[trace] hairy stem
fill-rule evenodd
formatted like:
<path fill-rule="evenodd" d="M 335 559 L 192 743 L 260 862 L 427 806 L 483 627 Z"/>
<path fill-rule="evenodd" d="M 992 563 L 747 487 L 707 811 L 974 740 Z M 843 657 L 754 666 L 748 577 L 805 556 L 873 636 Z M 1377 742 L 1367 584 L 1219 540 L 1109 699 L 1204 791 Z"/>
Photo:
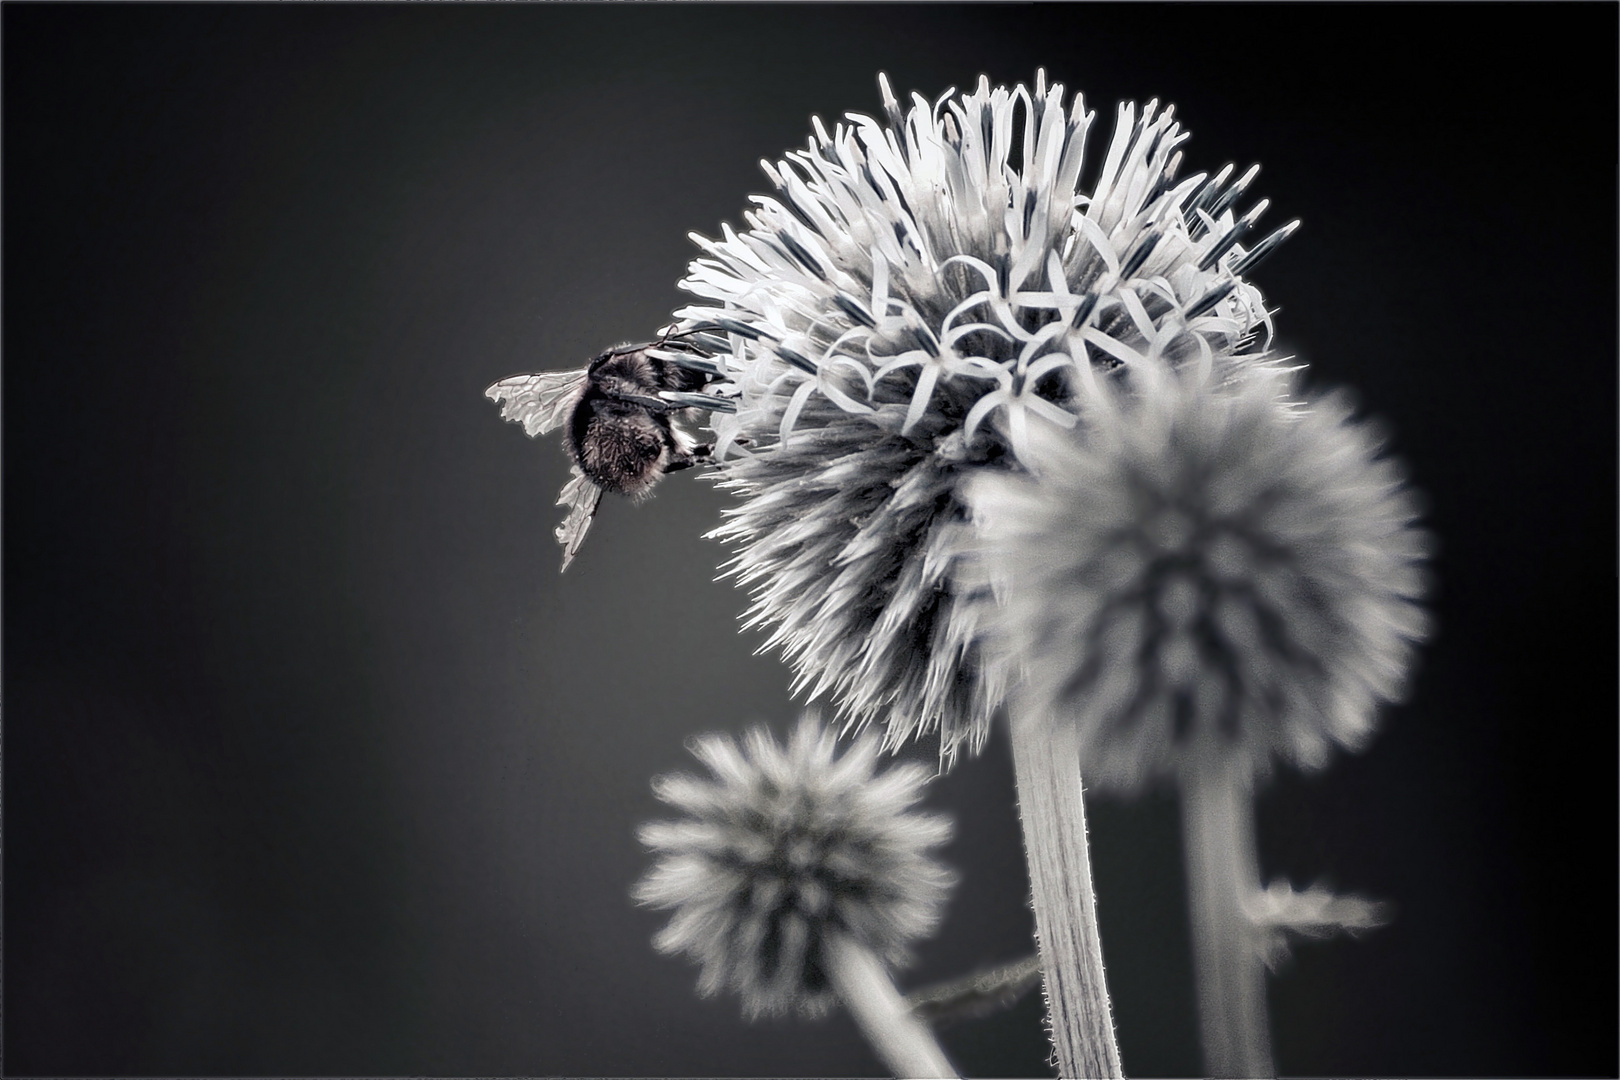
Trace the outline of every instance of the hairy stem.
<path fill-rule="evenodd" d="M 919 1018 L 937 1025 L 957 1020 L 981 1017 L 1011 1006 L 1042 980 L 1039 954 L 1034 954 L 1012 963 L 913 991 L 906 996 L 907 1004 Z"/>
<path fill-rule="evenodd" d="M 1029 866 L 1051 1033 L 1061 1078 L 1119 1078 L 1123 1076 L 1114 1031 L 1095 910 L 1079 762 L 1079 744 L 1074 724 L 1025 707 L 1014 707 L 1011 733 L 1020 812 Z"/>
<path fill-rule="evenodd" d="M 1190 768 L 1182 778 L 1183 840 L 1205 1072 L 1212 1077 L 1271 1077 L 1277 1074 L 1272 1060 L 1264 968 L 1255 926 L 1242 909 L 1243 898 L 1260 890 L 1252 787 L 1245 776 L 1232 769 L 1214 765 Z"/>
<path fill-rule="evenodd" d="M 842 933 L 834 933 L 825 944 L 830 977 L 839 996 L 878 1055 L 898 1078 L 954 1078 L 958 1076 L 927 1026 L 913 1014 L 880 961 L 869 950 Z"/>

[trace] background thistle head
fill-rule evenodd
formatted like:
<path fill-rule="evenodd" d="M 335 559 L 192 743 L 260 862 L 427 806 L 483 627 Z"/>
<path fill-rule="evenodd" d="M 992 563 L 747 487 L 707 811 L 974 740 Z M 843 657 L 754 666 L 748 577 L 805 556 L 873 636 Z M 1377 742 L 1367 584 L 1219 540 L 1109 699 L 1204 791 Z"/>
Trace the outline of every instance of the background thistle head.
<path fill-rule="evenodd" d="M 739 993 L 745 1015 L 824 1013 L 836 1002 L 822 949 L 831 934 L 844 934 L 893 966 L 907 962 L 910 943 L 934 931 L 955 876 L 931 851 L 950 837 L 947 818 L 914 810 L 931 773 L 918 765 L 901 765 L 879 772 L 876 740 L 860 739 L 839 756 L 834 734 L 807 715 L 782 747 L 764 728 L 753 728 L 740 742 L 722 734 L 695 738 L 690 747 L 711 775 L 669 774 L 653 782 L 657 797 L 683 813 L 681 820 L 646 823 L 639 835 L 658 860 L 632 891 L 638 903 L 675 912 L 654 943 L 662 953 L 685 953 L 702 967 L 697 989 L 706 997 L 723 989 Z"/>
<path fill-rule="evenodd" d="M 725 335 L 738 410 L 714 422 L 723 483 L 740 501 L 717 534 L 738 549 L 729 571 L 754 594 L 750 619 L 768 628 L 797 673 L 796 689 L 830 697 L 847 722 L 885 724 L 890 743 L 938 729 L 943 759 L 982 746 L 1001 690 L 977 657 L 976 599 L 950 577 L 956 523 L 966 518 L 959 483 L 974 472 L 1022 469 L 1039 425 L 1074 426 L 1082 383 L 1094 371 L 1148 363 L 1248 363 L 1260 360 L 1269 323 L 1263 300 L 1243 275 L 1292 231 L 1292 224 L 1250 246 L 1264 202 L 1241 214 L 1237 208 L 1256 170 L 1179 177 L 1183 133 L 1171 109 L 1123 104 L 1092 189 L 1079 186 L 1093 114 L 1042 75 L 1032 88 L 978 86 L 903 110 L 882 79 L 885 120 L 852 114 L 829 130 L 818 120 L 807 148 L 765 167 L 777 193 L 755 197 L 740 233 L 724 226 L 720 240 L 693 237 L 704 250 L 681 285 L 699 300 L 678 313 L 687 326 Z"/>
<path fill-rule="evenodd" d="M 1399 697 L 1415 643 L 1427 634 L 1422 607 L 1428 535 L 1415 525 L 1419 505 L 1370 424 L 1353 420 L 1347 399 L 1334 394 L 1299 407 L 1279 400 L 1276 376 L 1218 379 L 1142 369 L 1136 379 L 1099 388 L 1080 434 L 1042 433 L 1039 476 L 982 477 L 971 491 L 983 562 L 1006 603 L 993 618 L 1005 663 L 1018 666 L 1036 699 L 1056 715 L 1078 717 L 1089 781 L 1122 788 L 1213 760 L 1262 774 L 1276 758 L 1304 767 L 1321 766 L 1334 746 L 1357 748 L 1371 732 L 1377 705 Z"/>

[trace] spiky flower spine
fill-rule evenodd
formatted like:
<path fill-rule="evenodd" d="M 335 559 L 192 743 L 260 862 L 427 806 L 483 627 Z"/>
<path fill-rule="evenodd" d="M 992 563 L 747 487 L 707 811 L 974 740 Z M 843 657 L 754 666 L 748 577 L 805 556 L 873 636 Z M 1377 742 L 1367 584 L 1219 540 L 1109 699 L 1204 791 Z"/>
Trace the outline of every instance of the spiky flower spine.
<path fill-rule="evenodd" d="M 979 84 L 972 93 L 922 100 L 905 115 L 881 78 L 887 124 L 855 113 L 829 133 L 818 119 L 807 149 L 764 167 L 778 193 L 756 197 L 740 234 L 726 225 L 719 241 L 693 236 L 704 250 L 681 285 L 700 300 L 677 313 L 685 328 L 719 335 L 738 410 L 715 420 L 722 484 L 740 498 L 717 534 L 737 549 L 728 571 L 754 594 L 749 620 L 766 627 L 797 673 L 795 689 L 830 696 L 847 723 L 884 723 L 890 745 L 938 729 L 943 761 L 983 745 L 1001 691 L 977 657 L 979 599 L 951 580 L 953 526 L 965 516 L 961 483 L 974 473 L 1025 469 L 1038 426 L 1074 426 L 1081 373 L 1145 362 L 1250 362 L 1261 356 L 1255 330 L 1268 323 L 1261 296 L 1242 274 L 1293 230 L 1293 223 L 1249 248 L 1244 243 L 1266 202 L 1236 218 L 1234 207 L 1257 170 L 1177 178 L 1185 136 L 1169 110 L 1123 104 L 1102 166 L 1088 193 L 1079 186 L 1092 114 L 1039 74 L 1033 90 Z"/>
<path fill-rule="evenodd" d="M 676 773 L 655 780 L 657 797 L 685 814 L 681 820 L 644 824 L 639 837 L 659 858 L 632 893 L 640 903 L 675 912 L 654 943 L 661 952 L 686 954 L 702 967 L 697 989 L 706 996 L 724 989 L 740 994 L 744 1015 L 821 1014 L 837 1002 L 828 948 L 835 936 L 854 943 L 891 966 L 907 962 L 910 943 L 934 931 L 955 876 L 931 852 L 950 837 L 949 820 L 913 809 L 931 773 L 914 763 L 877 771 L 877 740 L 861 739 L 838 757 L 835 735 L 806 717 L 783 748 L 759 727 L 739 742 L 721 734 L 695 739 L 690 749 L 710 770 L 709 778 Z"/>
<path fill-rule="evenodd" d="M 1084 434 L 1041 433 L 1040 475 L 984 478 L 971 493 L 982 549 L 1005 595 L 996 623 L 1004 638 L 1002 653 L 1026 678 L 1029 693 L 1054 715 L 1077 718 L 1088 781 L 1129 790 L 1197 763 L 1233 758 L 1242 772 L 1263 776 L 1277 759 L 1305 768 L 1322 766 L 1333 747 L 1358 748 L 1371 732 L 1378 704 L 1396 699 L 1427 619 L 1421 606 L 1428 535 L 1415 525 L 1418 505 L 1372 426 L 1354 421 L 1342 395 L 1295 407 L 1278 402 L 1276 379 L 1145 368 L 1134 369 L 1130 384 L 1103 385 L 1084 413 Z"/>

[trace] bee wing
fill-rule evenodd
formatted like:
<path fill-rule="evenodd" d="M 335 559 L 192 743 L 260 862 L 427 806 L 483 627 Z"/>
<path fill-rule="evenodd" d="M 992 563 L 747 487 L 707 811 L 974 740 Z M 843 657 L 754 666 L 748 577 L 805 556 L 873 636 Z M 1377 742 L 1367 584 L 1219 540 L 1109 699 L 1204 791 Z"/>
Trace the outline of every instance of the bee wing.
<path fill-rule="evenodd" d="M 496 382 L 485 391 L 486 397 L 501 403 L 502 418 L 523 424 L 527 436 L 533 437 L 550 432 L 564 424 L 587 380 L 587 369 L 518 375 Z"/>
<path fill-rule="evenodd" d="M 582 544 L 586 533 L 597 511 L 603 489 L 588 479 L 576 465 L 572 470 L 572 478 L 563 488 L 556 505 L 569 507 L 569 512 L 564 521 L 555 531 L 556 538 L 564 549 L 561 571 L 565 571 Z"/>

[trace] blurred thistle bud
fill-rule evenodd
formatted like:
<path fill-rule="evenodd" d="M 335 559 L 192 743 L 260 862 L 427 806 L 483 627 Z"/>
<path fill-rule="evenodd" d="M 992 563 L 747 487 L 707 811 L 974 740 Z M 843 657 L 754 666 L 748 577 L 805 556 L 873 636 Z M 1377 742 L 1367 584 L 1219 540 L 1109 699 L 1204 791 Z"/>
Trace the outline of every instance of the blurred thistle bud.
<path fill-rule="evenodd" d="M 698 990 L 705 997 L 725 988 L 740 994 L 745 1015 L 820 1014 L 852 995 L 863 977 L 850 964 L 904 964 L 911 942 L 934 931 L 955 876 L 931 852 L 950 837 L 947 818 L 913 810 L 931 773 L 917 764 L 876 771 L 880 749 L 874 739 L 862 739 L 837 757 L 835 735 L 806 716 L 782 748 L 763 727 L 752 730 L 740 743 L 724 734 L 696 738 L 690 748 L 713 775 L 668 774 L 654 781 L 656 796 L 686 815 L 680 820 L 645 824 L 638 835 L 658 859 L 632 893 L 640 904 L 675 910 L 669 923 L 654 940 L 661 953 L 685 953 L 702 967 Z"/>
<path fill-rule="evenodd" d="M 1257 169 L 1177 178 L 1185 135 L 1169 109 L 1123 104 L 1092 191 L 1078 188 L 1092 114 L 1039 73 L 1033 89 L 979 86 L 931 103 L 917 95 L 906 114 L 880 77 L 887 123 L 852 113 L 829 133 L 818 119 L 807 148 L 765 168 L 777 194 L 755 197 L 743 231 L 695 240 L 704 250 L 680 285 L 701 301 L 678 311 L 684 330 L 715 341 L 737 411 L 713 417 L 722 485 L 741 499 L 716 534 L 736 547 L 728 572 L 753 594 L 749 623 L 765 626 L 796 672 L 795 692 L 829 696 L 850 726 L 884 723 L 889 746 L 937 729 L 943 762 L 982 746 L 1002 690 L 978 663 L 980 598 L 952 580 L 955 524 L 965 518 L 962 481 L 979 472 L 1017 472 L 1028 466 L 1037 426 L 1076 424 L 1080 383 L 1090 372 L 1150 362 L 1244 365 L 1261 358 L 1270 323 L 1261 296 L 1243 275 L 1292 232 L 1295 222 L 1246 247 L 1265 201 L 1238 216 L 1237 207 Z"/>
<path fill-rule="evenodd" d="M 1126 381 L 1099 379 L 1077 435 L 1050 430 L 1031 436 L 1038 449 L 1038 476 L 984 476 L 970 490 L 982 564 L 1005 603 L 993 617 L 1002 656 L 1049 715 L 1077 719 L 1087 781 L 1120 790 L 1214 764 L 1253 777 L 1265 775 L 1276 758 L 1307 769 L 1324 765 L 1333 746 L 1357 749 L 1372 730 L 1377 705 L 1399 698 L 1415 644 L 1427 634 L 1428 619 L 1420 606 L 1429 536 L 1415 525 L 1419 505 L 1370 424 L 1355 422 L 1342 394 L 1296 406 L 1279 399 L 1279 377 L 1252 372 L 1220 380 L 1205 370 L 1138 366 Z"/>

